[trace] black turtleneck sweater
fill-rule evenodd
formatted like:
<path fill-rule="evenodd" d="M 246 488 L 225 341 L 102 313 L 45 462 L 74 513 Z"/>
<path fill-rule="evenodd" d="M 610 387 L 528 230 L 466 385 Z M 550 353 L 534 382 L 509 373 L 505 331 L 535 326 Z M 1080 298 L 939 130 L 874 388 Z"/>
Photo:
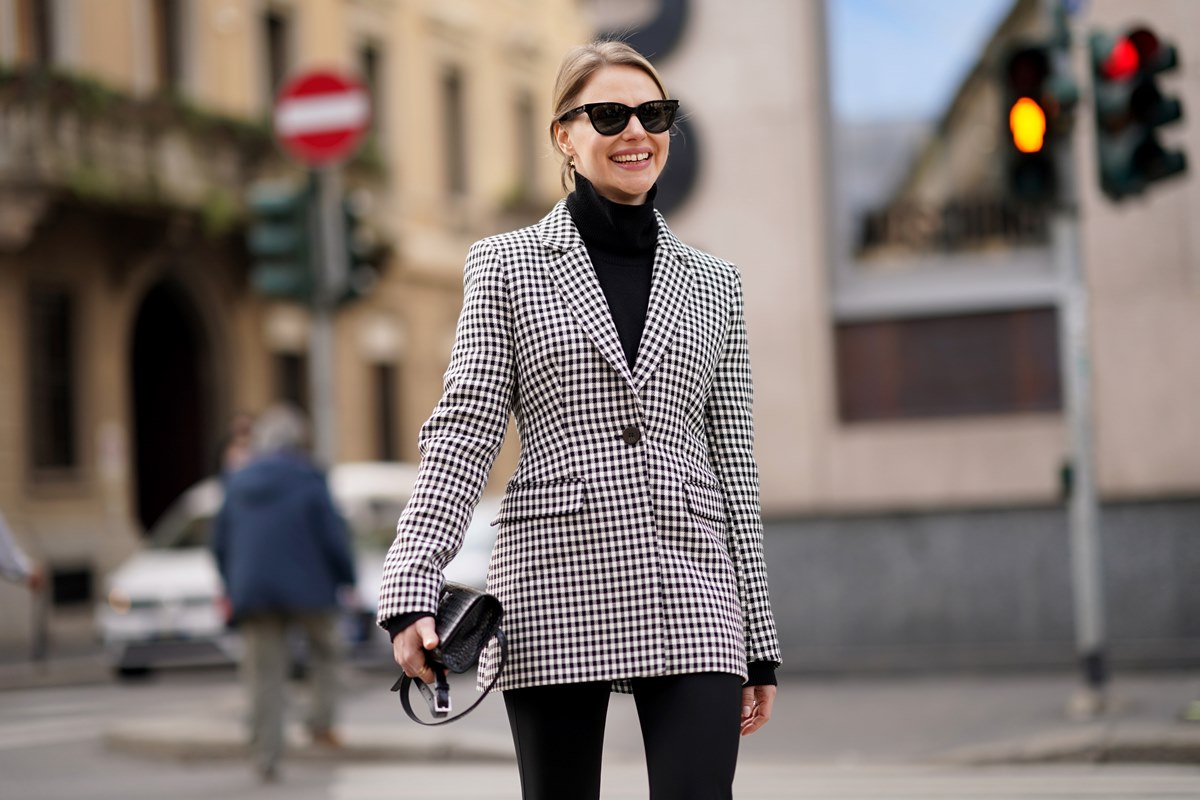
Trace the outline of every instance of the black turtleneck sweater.
<path fill-rule="evenodd" d="M 575 189 L 566 199 L 567 207 L 583 240 L 611 314 L 630 369 L 634 367 L 644 327 L 651 289 L 652 270 L 657 242 L 658 222 L 652 205 L 657 186 L 651 188 L 645 203 L 638 205 L 619 204 L 602 197 L 585 177 L 575 173 Z"/>

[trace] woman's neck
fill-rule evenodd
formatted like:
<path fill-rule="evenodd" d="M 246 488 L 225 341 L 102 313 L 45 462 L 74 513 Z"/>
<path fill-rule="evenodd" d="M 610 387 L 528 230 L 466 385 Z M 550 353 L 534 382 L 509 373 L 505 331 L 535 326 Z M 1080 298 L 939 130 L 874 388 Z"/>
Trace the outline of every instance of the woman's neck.
<path fill-rule="evenodd" d="M 576 173 L 575 189 L 567 198 L 568 208 L 585 243 L 590 248 L 598 247 L 608 251 L 630 253 L 637 251 L 653 251 L 657 240 L 658 224 L 652 203 L 658 187 L 652 187 L 648 193 L 646 202 L 638 205 L 617 203 L 601 195 L 590 181 Z"/>

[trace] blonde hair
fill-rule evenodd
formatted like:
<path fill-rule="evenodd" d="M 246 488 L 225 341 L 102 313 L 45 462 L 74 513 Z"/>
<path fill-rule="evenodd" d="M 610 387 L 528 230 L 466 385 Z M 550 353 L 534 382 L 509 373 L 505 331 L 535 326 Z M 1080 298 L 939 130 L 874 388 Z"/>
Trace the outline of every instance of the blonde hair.
<path fill-rule="evenodd" d="M 669 94 L 659 74 L 647 58 L 623 41 L 603 40 L 575 47 L 565 55 L 559 69 L 554 88 L 552 103 L 553 113 L 549 127 L 550 140 L 562 159 L 560 176 L 563 189 L 568 192 L 573 186 L 573 165 L 569 157 L 559 149 L 555 133 L 555 125 L 562 114 L 576 106 L 577 99 L 592 76 L 602 68 L 610 65 L 629 66 L 642 70 L 653 79 L 665 100 Z"/>

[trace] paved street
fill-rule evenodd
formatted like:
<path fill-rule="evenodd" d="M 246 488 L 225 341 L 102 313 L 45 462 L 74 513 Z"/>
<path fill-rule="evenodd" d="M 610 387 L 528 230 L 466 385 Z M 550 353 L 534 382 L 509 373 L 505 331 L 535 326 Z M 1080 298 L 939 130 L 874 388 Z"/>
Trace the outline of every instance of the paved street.
<path fill-rule="evenodd" d="M 735 795 L 739 800 L 964 800 L 981 797 L 990 800 L 1066 800 L 1070 798 L 1118 798 L 1128 800 L 1147 798 L 1196 798 L 1200 789 L 1200 780 L 1194 770 L 1162 768 L 1073 767 L 1057 768 L 947 769 L 916 767 L 821 767 L 778 764 L 745 763 L 740 766 Z M 454 788 L 447 788 L 447 771 L 425 766 L 405 769 L 390 767 L 351 767 L 340 770 L 331 787 L 330 800 L 394 800 L 398 797 L 426 800 L 466 800 L 471 799 L 520 800 L 515 771 L 497 766 L 474 766 L 453 770 Z M 644 773 L 633 764 L 608 764 L 602 797 L 606 800 L 645 800 Z"/>
<path fill-rule="evenodd" d="M 520 796 L 501 702 L 495 697 L 465 722 L 436 732 L 423 732 L 402 718 L 385 673 L 348 673 L 343 729 L 353 745 L 340 758 L 312 757 L 298 747 L 286 763 L 283 784 L 257 786 L 245 761 L 237 754 L 244 708 L 234 674 L 228 670 L 167 673 L 139 683 L 0 690 L 0 798 L 7 800 L 271 800 L 511 799 Z M 951 756 L 961 748 L 991 741 L 1028 741 L 1037 731 L 1078 732 L 1090 727 L 1067 721 L 1061 709 L 1072 677 L 1065 675 L 826 679 L 785 677 L 776 719 L 763 733 L 745 740 L 737 787 L 739 800 L 821 799 L 890 800 L 1122 798 L 1200 798 L 1200 766 L 1181 764 L 1056 764 L 979 766 L 956 762 Z M 604 797 L 609 800 L 645 798 L 645 777 L 632 701 L 615 696 L 608 722 Z M 1195 687 L 1191 675 L 1165 673 L 1125 677 L 1116 687 L 1122 705 L 1103 726 L 1112 733 L 1121 725 L 1168 719 Z M 497 761 L 401 759 L 409 742 L 471 743 Z M 162 731 L 161 742 L 143 742 L 142 748 L 114 748 L 113 732 L 120 730 Z M 356 745 L 363 740 L 394 741 L 399 755 L 366 751 Z M 293 709 L 301 707 L 304 694 L 296 688 Z M 169 745 L 174 737 L 177 748 L 158 751 L 149 745 Z M 1196 730 L 1173 721 L 1166 730 Z"/>

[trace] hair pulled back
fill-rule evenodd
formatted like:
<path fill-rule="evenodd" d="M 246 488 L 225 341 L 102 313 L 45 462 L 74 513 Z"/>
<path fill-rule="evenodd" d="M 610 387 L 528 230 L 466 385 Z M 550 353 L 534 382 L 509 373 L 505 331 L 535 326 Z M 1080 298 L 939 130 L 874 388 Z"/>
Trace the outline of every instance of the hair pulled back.
<path fill-rule="evenodd" d="M 551 141 L 561 158 L 560 178 L 563 189 L 570 192 L 574 182 L 573 165 L 570 158 L 559 149 L 555 133 L 556 122 L 562 114 L 578 105 L 577 101 L 584 88 L 595 73 L 607 66 L 630 66 L 641 70 L 651 77 L 661 92 L 662 98 L 667 99 L 669 95 L 659 74 L 647 58 L 625 42 L 613 40 L 601 40 L 573 48 L 564 57 L 559 69 L 554 88 L 552 104 L 553 112 L 549 129 Z"/>

